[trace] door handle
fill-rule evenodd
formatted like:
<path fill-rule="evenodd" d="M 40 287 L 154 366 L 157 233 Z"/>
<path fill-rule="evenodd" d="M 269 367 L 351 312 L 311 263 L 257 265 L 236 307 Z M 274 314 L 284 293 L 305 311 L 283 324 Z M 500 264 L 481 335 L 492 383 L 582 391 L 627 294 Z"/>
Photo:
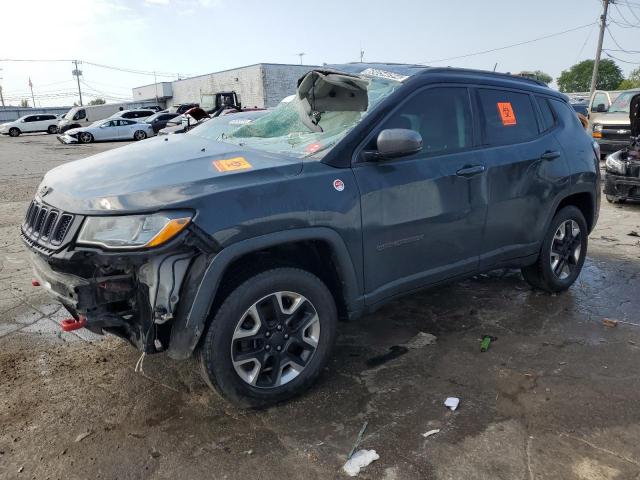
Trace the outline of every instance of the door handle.
<path fill-rule="evenodd" d="M 458 170 L 456 173 L 458 176 L 469 177 L 482 173 L 486 170 L 484 165 L 473 165 L 471 166 L 466 166 Z"/>
<path fill-rule="evenodd" d="M 553 160 L 559 157 L 560 157 L 560 152 L 556 151 L 545 151 L 540 157 L 540 159 L 545 160 Z"/>

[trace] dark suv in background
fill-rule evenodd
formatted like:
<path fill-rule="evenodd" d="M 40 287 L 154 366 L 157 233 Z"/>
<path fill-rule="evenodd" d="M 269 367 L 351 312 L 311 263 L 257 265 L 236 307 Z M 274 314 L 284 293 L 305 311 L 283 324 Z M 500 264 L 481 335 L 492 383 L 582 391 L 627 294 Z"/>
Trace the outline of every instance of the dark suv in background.
<path fill-rule="evenodd" d="M 248 123 L 222 134 L 204 123 L 185 134 L 152 139 L 59 166 L 45 176 L 22 224 L 22 238 L 31 249 L 36 283 L 46 287 L 75 317 L 63 324 L 65 329 L 83 328 L 120 335 L 146 354 L 165 351 L 174 359 L 185 359 L 196 353 L 206 382 L 237 405 L 259 407 L 285 400 L 309 387 L 327 364 L 336 335 L 336 320 L 359 317 L 398 296 L 500 267 L 517 267 L 532 286 L 554 293 L 569 288 L 578 277 L 586 255 L 588 236 L 596 224 L 600 201 L 597 147 L 584 131 L 566 97 L 533 80 L 487 72 L 391 64 L 347 64 L 311 71 L 299 80 L 295 99 Z"/>

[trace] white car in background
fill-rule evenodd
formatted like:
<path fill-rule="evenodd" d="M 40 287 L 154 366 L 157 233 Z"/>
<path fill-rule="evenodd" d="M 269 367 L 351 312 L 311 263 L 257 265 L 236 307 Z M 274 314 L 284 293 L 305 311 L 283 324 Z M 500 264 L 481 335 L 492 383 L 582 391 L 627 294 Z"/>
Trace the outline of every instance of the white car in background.
<path fill-rule="evenodd" d="M 45 132 L 52 134 L 57 133 L 57 125 L 58 119 L 56 115 L 50 114 L 39 114 L 35 115 L 26 115 L 12 122 L 0 124 L 0 134 L 7 134 L 13 137 L 17 137 L 22 133 Z"/>
<path fill-rule="evenodd" d="M 66 144 L 79 143 L 90 143 L 95 141 L 116 140 L 141 140 L 154 135 L 154 133 L 151 125 L 143 122 L 127 119 L 113 119 L 109 118 L 95 122 L 89 126 L 71 129 L 62 134 L 57 137 L 59 141 Z"/>
<path fill-rule="evenodd" d="M 118 118 L 134 120 L 138 120 L 142 121 L 145 120 L 156 113 L 154 110 L 148 109 L 133 109 L 131 110 L 125 110 L 119 111 L 110 116 L 109 118 Z"/>

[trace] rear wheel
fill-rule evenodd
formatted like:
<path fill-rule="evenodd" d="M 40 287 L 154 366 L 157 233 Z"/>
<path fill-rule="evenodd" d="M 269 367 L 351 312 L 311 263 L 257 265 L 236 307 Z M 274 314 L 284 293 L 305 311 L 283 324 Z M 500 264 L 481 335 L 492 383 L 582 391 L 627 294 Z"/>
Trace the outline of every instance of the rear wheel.
<path fill-rule="evenodd" d="M 14 127 L 12 127 L 9 131 L 9 135 L 12 137 L 18 137 L 21 133 L 21 132 L 18 128 Z"/>
<path fill-rule="evenodd" d="M 534 287 L 551 292 L 559 292 L 567 289 L 574 283 L 581 271 L 586 256 L 588 228 L 582 212 L 574 206 L 567 206 L 556 213 L 545 236 L 537 261 L 532 265 L 522 268 L 524 279 Z"/>
<path fill-rule="evenodd" d="M 54 134 L 58 132 L 57 126 L 53 125 L 50 125 L 47 130 L 47 133 L 50 134 Z"/>
<path fill-rule="evenodd" d="M 136 130 L 138 131 L 135 131 L 133 138 L 137 141 L 145 139 L 147 136 L 145 132 L 141 130 Z"/>
<path fill-rule="evenodd" d="M 215 315 L 199 348 L 198 355 L 203 376 L 207 383 L 230 402 L 242 407 L 261 408 L 286 400 L 306 390 L 317 378 L 328 361 L 335 340 L 337 317 L 335 302 L 330 292 L 321 280 L 311 273 L 293 268 L 277 268 L 254 276 L 234 290 L 226 299 Z"/>
<path fill-rule="evenodd" d="M 79 133 L 78 138 L 81 143 L 90 143 L 94 141 L 94 138 L 92 134 L 88 132 L 83 132 Z"/>

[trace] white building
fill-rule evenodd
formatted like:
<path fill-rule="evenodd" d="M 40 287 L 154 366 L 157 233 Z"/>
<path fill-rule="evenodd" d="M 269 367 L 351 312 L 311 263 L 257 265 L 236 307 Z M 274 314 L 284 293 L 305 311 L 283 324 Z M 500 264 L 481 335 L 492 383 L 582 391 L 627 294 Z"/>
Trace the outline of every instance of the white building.
<path fill-rule="evenodd" d="M 315 66 L 304 65 L 261 63 L 169 82 L 162 82 L 133 88 L 133 101 L 157 99 L 167 107 L 177 104 L 195 102 L 200 104 L 204 109 L 213 107 L 215 93 L 225 91 L 234 91 L 238 94 L 239 100 L 243 106 L 248 107 L 268 108 L 274 107 L 285 97 L 292 94 L 295 90 L 299 78 Z"/>

